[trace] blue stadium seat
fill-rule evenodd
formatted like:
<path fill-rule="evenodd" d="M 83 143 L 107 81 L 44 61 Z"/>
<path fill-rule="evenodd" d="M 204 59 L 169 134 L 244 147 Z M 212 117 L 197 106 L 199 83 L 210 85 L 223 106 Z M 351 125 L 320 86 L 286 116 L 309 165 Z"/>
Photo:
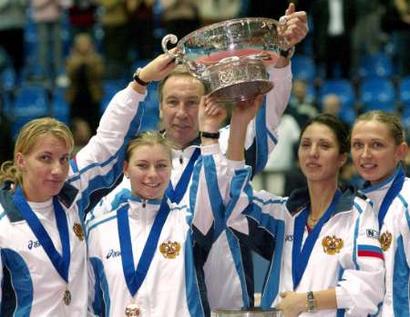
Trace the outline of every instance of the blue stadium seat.
<path fill-rule="evenodd" d="M 52 109 L 53 117 L 67 124 L 69 124 L 69 119 L 70 107 L 68 103 L 65 98 L 65 89 L 60 87 L 55 89 L 54 90 L 52 94 Z"/>
<path fill-rule="evenodd" d="M 373 77 L 375 78 L 370 78 L 363 81 L 360 87 L 360 99 L 362 106 L 363 111 L 375 110 L 392 111 L 396 111 L 396 94 L 395 89 L 393 83 L 389 79 L 378 77 Z"/>
<path fill-rule="evenodd" d="M 100 104 L 100 113 L 102 114 L 105 110 L 113 96 L 119 91 L 125 88 L 127 84 L 124 80 L 106 80 L 103 82 L 104 94 L 103 98 Z"/>
<path fill-rule="evenodd" d="M 356 115 L 355 108 L 356 98 L 355 94 L 354 89 L 351 82 L 347 80 L 341 79 L 336 80 L 327 80 L 323 83 L 319 89 L 319 93 L 318 100 L 320 105 L 322 105 L 323 97 L 330 94 L 336 94 L 340 98 L 341 104 L 341 108 L 340 115 L 341 119 L 350 124 L 354 122 Z"/>
<path fill-rule="evenodd" d="M 292 68 L 293 78 L 296 79 L 300 79 L 308 81 L 314 80 L 316 76 L 316 67 L 314 62 L 312 58 L 308 56 L 304 55 L 296 55 L 292 57 Z"/>
<path fill-rule="evenodd" d="M 24 84 L 16 92 L 16 96 L 13 105 L 14 107 L 13 112 L 13 116 L 18 117 L 29 117 L 33 118 L 48 115 L 49 107 L 48 98 L 48 94 L 46 88 L 42 86 L 38 85 L 34 85 Z"/>
<path fill-rule="evenodd" d="M 0 90 L 9 91 L 11 91 L 15 89 L 17 80 L 16 78 L 16 74 L 13 68 L 11 67 L 6 67 L 0 74 Z"/>
<path fill-rule="evenodd" d="M 406 108 L 410 108 L 410 76 L 406 76 L 401 79 L 399 86 L 399 99 L 403 104 Z"/>
<path fill-rule="evenodd" d="M 394 68 L 391 59 L 387 54 L 383 53 L 377 53 L 365 55 L 361 58 L 358 73 L 359 77 L 363 78 L 380 77 L 391 77 L 394 73 Z"/>

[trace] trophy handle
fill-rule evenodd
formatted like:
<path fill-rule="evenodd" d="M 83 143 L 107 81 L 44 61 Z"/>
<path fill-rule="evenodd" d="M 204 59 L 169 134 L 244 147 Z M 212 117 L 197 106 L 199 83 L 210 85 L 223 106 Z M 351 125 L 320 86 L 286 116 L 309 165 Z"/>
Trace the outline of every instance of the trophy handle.
<path fill-rule="evenodd" d="M 167 47 L 169 42 L 172 44 L 177 44 L 178 40 L 177 36 L 173 34 L 168 34 L 164 36 L 161 42 L 161 45 L 164 53 L 175 59 L 178 64 L 182 63 L 183 62 L 183 58 L 182 54 L 176 54 L 172 52 L 169 51 Z"/>
<path fill-rule="evenodd" d="M 167 47 L 168 43 L 175 44 L 177 43 L 178 39 L 176 35 L 172 34 L 168 34 L 163 37 L 163 38 L 161 42 L 162 50 L 163 48 L 164 53 L 170 56 L 176 60 L 174 61 L 178 64 L 185 64 L 188 68 L 191 73 L 196 77 L 200 79 L 202 79 L 202 75 L 205 70 L 206 70 L 206 66 L 202 64 L 194 62 L 195 61 L 190 61 L 184 58 L 184 56 L 182 52 L 176 54 L 172 52 L 169 51 Z"/>

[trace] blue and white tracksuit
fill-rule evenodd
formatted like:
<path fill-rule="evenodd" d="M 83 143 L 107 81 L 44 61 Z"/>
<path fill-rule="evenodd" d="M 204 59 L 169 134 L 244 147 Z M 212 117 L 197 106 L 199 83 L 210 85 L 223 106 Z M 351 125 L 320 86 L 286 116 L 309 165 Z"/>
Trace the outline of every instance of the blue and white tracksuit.
<path fill-rule="evenodd" d="M 410 213 L 409 209 L 410 197 L 410 179 L 404 176 L 404 171 L 399 167 L 392 176 L 380 183 L 371 185 L 366 183 L 362 191 L 365 195 L 373 201 L 375 210 L 380 219 L 379 223 L 380 227 L 380 240 L 384 254 L 386 270 L 386 291 L 381 312 L 381 316 L 392 316 L 399 317 L 410 316 Z M 397 188 L 396 192 L 391 193 L 391 189 Z M 383 218 L 380 213 L 386 213 Z M 390 195 L 394 196 L 388 201 Z"/>
<path fill-rule="evenodd" d="M 249 245 L 269 260 L 270 264 L 262 294 L 261 306 L 266 308 L 275 306 L 280 300 L 279 293 L 286 291 L 304 292 L 324 290 L 335 287 L 338 310 L 321 310 L 315 313 L 303 313 L 299 316 L 364 316 L 377 313 L 384 295 L 384 268 L 383 257 L 378 238 L 378 225 L 370 202 L 357 197 L 353 192 L 348 191 L 335 194 L 334 202 L 322 218 L 327 220 L 321 228 L 316 225 L 309 234 L 306 226 L 309 204 L 309 196 L 307 190 L 296 191 L 288 198 L 279 197 L 265 191 L 253 192 L 249 182 L 250 176 L 249 166 L 232 172 L 231 162 L 222 160 L 216 155 L 202 159 L 208 164 L 203 168 L 216 182 L 208 182 L 205 186 L 209 186 L 211 201 L 212 197 L 211 188 L 218 188 L 221 196 L 225 198 L 225 220 L 229 228 L 242 242 Z M 211 209 L 216 219 L 220 219 L 221 210 Z"/>
<path fill-rule="evenodd" d="M 12 201 L 14 193 L 9 191 L 6 183 L 0 191 L 0 244 L 1 260 L 0 276 L 1 286 L 0 290 L 1 316 L 86 316 L 88 296 L 86 242 L 75 234 L 73 225 L 82 226 L 85 214 L 101 197 L 101 191 L 107 191 L 118 179 L 122 172 L 124 158 L 128 140 L 139 131 L 142 116 L 144 95 L 136 93 L 133 89 L 128 87 L 115 95 L 101 119 L 97 133 L 70 163 L 69 175 L 63 188 L 57 197 L 67 217 L 70 248 L 70 263 L 67 283 L 60 277 L 46 253 L 20 212 Z M 28 203 L 49 235 L 57 251 L 61 254 L 62 248 L 56 222 L 52 199 L 42 203 Z M 68 306 L 63 303 L 63 295 L 67 287 L 71 293 L 71 302 Z"/>
<path fill-rule="evenodd" d="M 231 232 L 222 230 L 219 234 L 215 243 L 209 249 L 198 251 L 196 258 L 198 263 L 202 262 L 204 276 L 201 278 L 205 280 L 209 305 L 212 310 L 218 308 L 232 308 L 249 307 L 253 302 L 252 262 L 249 250 L 239 244 L 238 240 L 233 236 Z M 280 118 L 287 105 L 290 94 L 292 77 L 290 65 L 280 69 L 269 69 L 270 77 L 274 84 L 273 90 L 267 94 L 264 104 L 258 113 L 255 120 L 251 122 L 248 128 L 245 145 L 246 153 L 246 162 L 253 167 L 253 175 L 263 170 L 266 164 L 269 154 L 277 143 L 277 139 L 275 130 L 279 124 Z M 199 140 L 195 140 L 193 144 L 182 150 L 173 150 L 172 157 L 173 169 L 170 182 L 175 190 L 180 185 L 185 185 L 181 188 L 188 188 L 189 180 L 185 179 L 181 182 L 181 176 L 186 170 L 189 162 L 198 148 Z M 99 214 L 103 214 L 117 207 L 122 195 L 130 191 L 130 181 L 124 178 L 121 184 L 108 195 L 103 200 L 94 210 L 90 219 Z M 229 133 L 229 126 L 221 130 L 220 143 L 221 149 L 225 152 L 227 148 Z M 176 201 L 180 201 L 187 191 L 183 189 Z"/>
<path fill-rule="evenodd" d="M 197 181 L 200 177 L 204 178 L 203 166 L 201 158 L 195 167 L 192 185 L 189 189 L 189 200 L 185 199 L 179 203 L 173 203 L 166 198 L 170 211 L 160 232 L 157 246 L 150 245 L 147 241 L 160 208 L 161 200 L 144 200 L 132 194 L 122 195 L 118 208 L 111 212 L 100 215 L 87 223 L 87 237 L 89 250 L 90 268 L 89 276 L 90 286 L 90 311 L 97 315 L 102 316 L 102 307 L 105 311 L 104 316 L 124 316 L 125 309 L 128 304 L 133 303 L 139 307 L 141 316 L 152 317 L 174 316 L 183 317 L 198 317 L 209 315 L 208 308 L 203 306 L 203 294 L 200 281 L 197 279 L 194 244 L 201 244 L 208 245 L 213 243 L 215 230 L 213 219 L 208 212 L 208 205 L 196 200 L 209 196 L 203 193 L 197 196 L 198 183 L 203 183 L 207 180 Z M 123 256 L 123 250 L 120 241 L 120 234 L 124 235 L 126 231 L 118 229 L 124 224 L 119 217 L 120 213 L 128 212 L 129 230 L 134 267 L 140 267 L 140 261 L 144 261 L 148 257 L 142 256 L 144 247 L 147 244 L 154 248 L 155 252 L 149 266 L 146 276 L 136 294 L 133 295 L 127 286 L 130 281 L 126 281 L 123 265 L 130 262 L 128 255 Z M 176 256 L 166 257 L 160 246 L 171 242 L 179 245 L 180 249 Z M 195 215 L 191 212 L 190 204 L 204 206 L 197 209 Z M 217 146 L 203 147 L 205 152 L 216 150 Z"/>

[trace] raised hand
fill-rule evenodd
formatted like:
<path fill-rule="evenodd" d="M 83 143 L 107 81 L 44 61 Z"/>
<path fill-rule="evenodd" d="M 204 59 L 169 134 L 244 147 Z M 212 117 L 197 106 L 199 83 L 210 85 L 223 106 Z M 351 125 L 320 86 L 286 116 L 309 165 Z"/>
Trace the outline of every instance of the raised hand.
<path fill-rule="evenodd" d="M 198 116 L 199 130 L 209 132 L 218 132 L 227 116 L 227 110 L 225 106 L 221 103 L 217 101 L 217 99 L 207 96 L 203 96 L 200 103 L 199 108 Z"/>
<path fill-rule="evenodd" d="M 139 74 L 140 79 L 145 82 L 158 81 L 162 79 L 168 75 L 176 66 L 174 59 L 170 55 L 166 54 L 161 54 L 149 63 L 142 68 Z"/>
<path fill-rule="evenodd" d="M 262 103 L 264 97 L 263 95 L 259 95 L 254 98 L 249 100 L 237 102 L 233 109 L 232 113 L 231 124 L 238 124 L 243 125 L 246 127 L 249 122 L 254 118 Z"/>
<path fill-rule="evenodd" d="M 303 40 L 306 36 L 308 32 L 307 15 L 305 11 L 295 11 L 295 5 L 292 3 L 290 3 L 288 9 L 286 10 L 285 15 L 280 18 L 280 26 L 278 30 L 280 36 L 285 38 L 289 47 L 292 47 Z"/>

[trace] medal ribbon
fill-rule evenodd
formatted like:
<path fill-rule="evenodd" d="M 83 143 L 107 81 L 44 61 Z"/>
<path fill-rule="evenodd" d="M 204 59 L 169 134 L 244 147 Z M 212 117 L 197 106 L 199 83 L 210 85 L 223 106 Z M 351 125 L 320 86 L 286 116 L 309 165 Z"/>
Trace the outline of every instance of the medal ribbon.
<path fill-rule="evenodd" d="M 156 250 L 160 234 L 169 213 L 169 208 L 166 197 L 165 195 L 162 200 L 160 208 L 156 216 L 149 234 L 136 270 L 135 269 L 129 223 L 128 213 L 129 205 L 124 206 L 118 210 L 117 215 L 118 219 L 117 224 L 119 235 L 121 255 L 123 271 L 127 286 L 132 296 L 135 295 L 142 284 L 146 276 Z"/>
<path fill-rule="evenodd" d="M 398 195 L 402 188 L 405 179 L 405 175 L 403 170 L 404 169 L 400 168 L 397 175 L 391 185 L 384 198 L 381 206 L 379 210 L 378 217 L 379 228 L 380 230 L 382 226 L 389 207 L 396 196 Z"/>
<path fill-rule="evenodd" d="M 43 248 L 59 275 L 68 283 L 68 277 L 70 261 L 70 246 L 68 224 L 65 212 L 55 196 L 53 199 L 53 205 L 56 218 L 57 227 L 62 247 L 62 257 L 57 251 L 49 235 L 27 202 L 22 191 L 21 187 L 18 187 L 13 197 L 13 201 L 16 206 L 26 221 Z"/>
<path fill-rule="evenodd" d="M 179 203 L 183 197 L 185 193 L 187 188 L 193 171 L 194 165 L 196 161 L 200 154 L 200 149 L 196 148 L 193 153 L 184 171 L 181 176 L 177 185 L 174 191 L 171 181 L 170 181 L 168 186 L 166 190 L 166 194 L 170 200 L 174 203 Z"/>
<path fill-rule="evenodd" d="M 330 218 L 336 207 L 338 201 L 341 195 L 341 191 L 337 190 L 330 205 L 319 221 L 314 227 L 307 237 L 303 246 L 302 243 L 305 225 L 306 225 L 309 213 L 309 208 L 305 208 L 295 219 L 294 232 L 294 238 L 292 252 L 292 273 L 294 286 L 294 290 L 296 289 L 302 277 L 307 266 L 307 264 L 314 246 L 318 238 L 320 232 L 323 226 Z"/>

